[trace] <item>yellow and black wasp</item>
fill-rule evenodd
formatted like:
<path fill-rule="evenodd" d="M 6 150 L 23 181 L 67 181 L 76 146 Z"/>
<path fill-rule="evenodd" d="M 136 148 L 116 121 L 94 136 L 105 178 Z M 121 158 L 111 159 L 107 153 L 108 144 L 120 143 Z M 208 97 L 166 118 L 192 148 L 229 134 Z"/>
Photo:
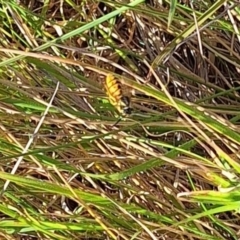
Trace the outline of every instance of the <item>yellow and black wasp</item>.
<path fill-rule="evenodd" d="M 118 79 L 114 76 L 112 74 L 108 74 L 105 81 L 105 87 L 106 93 L 108 97 L 110 102 L 118 111 L 121 116 L 113 126 L 114 126 L 120 122 L 122 118 L 122 117 L 126 117 L 130 115 L 132 113 L 131 102 L 130 97 L 124 94 L 123 91 L 122 85 Z"/>

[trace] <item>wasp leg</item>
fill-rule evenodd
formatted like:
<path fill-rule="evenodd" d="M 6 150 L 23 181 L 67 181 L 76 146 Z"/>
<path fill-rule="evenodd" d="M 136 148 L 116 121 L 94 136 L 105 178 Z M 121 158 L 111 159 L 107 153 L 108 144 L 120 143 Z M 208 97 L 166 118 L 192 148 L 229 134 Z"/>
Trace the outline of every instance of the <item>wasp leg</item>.
<path fill-rule="evenodd" d="M 122 119 L 122 117 L 121 117 L 110 127 L 112 128 L 118 124 Z"/>

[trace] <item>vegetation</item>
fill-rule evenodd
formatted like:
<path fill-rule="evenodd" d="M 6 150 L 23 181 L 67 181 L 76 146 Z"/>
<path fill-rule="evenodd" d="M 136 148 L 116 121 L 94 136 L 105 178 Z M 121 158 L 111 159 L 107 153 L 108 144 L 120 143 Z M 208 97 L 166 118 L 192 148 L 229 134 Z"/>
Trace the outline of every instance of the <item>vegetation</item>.
<path fill-rule="evenodd" d="M 240 144 L 239 118 L 240 88 L 240 9 L 238 1 L 209 0 L 179 1 L 136 0 L 130 1 L 66 0 L 58 1 L 10 0 L 1 2 L 0 53 L 1 57 L 0 68 L 0 113 L 1 117 L 0 130 L 0 182 L 1 186 L 0 219 L 0 229 L 1 239 L 125 239 L 206 239 L 210 240 L 225 239 L 239 239 L 240 222 L 239 218 L 240 194 L 239 188 L 240 160 L 239 148 Z M 124 89 L 123 93 L 131 95 L 133 114 L 124 118 L 113 127 L 120 115 L 110 103 L 104 90 L 104 79 L 109 72 L 118 78 Z"/>

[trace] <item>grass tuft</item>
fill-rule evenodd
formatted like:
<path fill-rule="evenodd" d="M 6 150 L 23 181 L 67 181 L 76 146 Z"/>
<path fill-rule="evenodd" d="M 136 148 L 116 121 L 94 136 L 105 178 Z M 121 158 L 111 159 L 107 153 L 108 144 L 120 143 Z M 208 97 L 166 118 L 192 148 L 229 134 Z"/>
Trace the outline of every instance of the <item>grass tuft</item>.
<path fill-rule="evenodd" d="M 237 1 L 146 1 L 142 0 L 126 1 L 31 1 L 1 1 L 0 54 L 0 117 L 0 182 L 1 186 L 0 221 L 0 234 L 3 239 L 148 239 L 205 239 L 209 240 L 230 239 L 239 239 L 239 186 L 240 163 L 239 149 L 240 145 L 239 115 L 239 71 L 240 67 L 239 48 L 240 9 Z M 133 114 L 112 127 L 120 116 L 107 98 L 104 88 L 104 79 L 111 72 L 121 83 L 124 94 L 131 95 Z"/>

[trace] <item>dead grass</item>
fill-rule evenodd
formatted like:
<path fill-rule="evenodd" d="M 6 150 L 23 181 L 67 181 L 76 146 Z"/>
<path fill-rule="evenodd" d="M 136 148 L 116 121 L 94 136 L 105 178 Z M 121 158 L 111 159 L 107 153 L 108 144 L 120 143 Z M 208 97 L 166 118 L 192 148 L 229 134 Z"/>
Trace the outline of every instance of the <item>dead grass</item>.
<path fill-rule="evenodd" d="M 1 60 L 0 67 L 0 112 L 1 118 L 0 129 L 1 165 L 0 180 L 2 191 L 0 207 L 1 217 L 0 226 L 2 239 L 201 239 L 239 239 L 239 144 L 240 140 L 238 104 L 240 99 L 239 92 L 239 27 L 240 11 L 237 2 L 223 1 L 211 2 L 195 1 L 192 5 L 182 0 L 177 4 L 170 26 L 169 5 L 166 1 L 162 6 L 158 1 L 139 1 L 132 1 L 130 8 L 125 1 L 51 1 L 43 3 L 39 1 L 2 2 L 0 49 Z M 103 89 L 104 78 L 109 71 L 119 77 L 127 91 L 131 91 L 134 113 L 130 118 L 125 119 L 112 129 L 112 125 L 118 118 L 116 111 L 110 104 Z"/>

